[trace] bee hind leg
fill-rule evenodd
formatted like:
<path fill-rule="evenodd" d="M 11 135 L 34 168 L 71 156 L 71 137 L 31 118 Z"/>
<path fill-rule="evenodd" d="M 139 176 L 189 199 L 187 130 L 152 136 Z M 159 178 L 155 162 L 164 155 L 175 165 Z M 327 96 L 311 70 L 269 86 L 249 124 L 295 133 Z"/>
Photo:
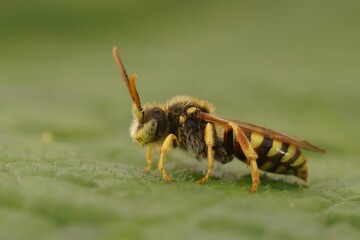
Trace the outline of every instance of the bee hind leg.
<path fill-rule="evenodd" d="M 201 179 L 195 182 L 198 184 L 206 183 L 211 175 L 214 164 L 214 150 L 213 148 L 215 140 L 214 135 L 214 128 L 212 124 L 211 123 L 207 123 L 205 129 L 204 137 L 207 148 L 207 152 L 208 166 L 207 172 L 205 176 Z"/>
<path fill-rule="evenodd" d="M 250 190 L 250 192 L 256 192 L 260 181 L 259 176 L 257 161 L 258 156 L 257 154 L 251 145 L 249 141 L 240 127 L 235 123 L 229 122 L 228 124 L 233 130 L 235 134 L 235 137 L 237 141 L 240 145 L 243 152 L 246 157 L 248 165 L 250 166 L 250 168 L 252 179 L 252 186 Z"/>
<path fill-rule="evenodd" d="M 158 164 L 158 169 L 159 173 L 161 173 L 164 180 L 165 180 L 169 183 L 173 182 L 172 181 L 172 180 L 167 174 L 164 168 L 164 162 L 166 153 L 170 150 L 171 146 L 173 146 L 174 141 L 177 139 L 175 135 L 173 134 L 169 134 L 165 139 L 162 145 L 160 152 L 160 158 Z"/>

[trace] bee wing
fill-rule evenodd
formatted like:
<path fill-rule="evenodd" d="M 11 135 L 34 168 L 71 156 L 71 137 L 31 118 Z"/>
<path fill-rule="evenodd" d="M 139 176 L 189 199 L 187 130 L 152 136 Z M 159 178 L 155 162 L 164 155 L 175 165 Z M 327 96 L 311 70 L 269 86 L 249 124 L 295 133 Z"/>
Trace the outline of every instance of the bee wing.
<path fill-rule="evenodd" d="M 276 131 L 245 122 L 223 118 L 212 114 L 200 112 L 200 118 L 206 121 L 215 123 L 223 125 L 225 125 L 230 122 L 235 123 L 242 129 L 245 131 L 250 132 L 255 132 L 260 134 L 268 138 L 297 146 L 297 147 L 313 151 L 325 153 L 325 150 L 313 145 L 310 143 L 304 140 L 298 139 Z"/>

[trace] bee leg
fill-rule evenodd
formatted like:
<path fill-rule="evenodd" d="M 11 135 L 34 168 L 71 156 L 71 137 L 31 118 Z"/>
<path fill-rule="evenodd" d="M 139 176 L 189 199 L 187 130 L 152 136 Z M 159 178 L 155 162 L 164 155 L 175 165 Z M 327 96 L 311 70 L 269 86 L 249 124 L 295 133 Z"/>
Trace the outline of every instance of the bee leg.
<path fill-rule="evenodd" d="M 243 151 L 245 156 L 246 156 L 247 162 L 250 167 L 251 174 L 252 178 L 252 186 L 250 190 L 250 192 L 256 192 L 258 187 L 259 181 L 259 174 L 258 170 L 257 161 L 258 156 L 254 149 L 252 147 L 250 143 L 244 133 L 238 125 L 230 122 L 229 126 L 234 130 L 236 139 L 240 145 Z"/>
<path fill-rule="evenodd" d="M 204 137 L 207 148 L 208 168 L 206 175 L 201 179 L 195 182 L 198 184 L 206 183 L 211 175 L 214 164 L 214 152 L 213 148 L 215 140 L 214 137 L 214 128 L 212 124 L 211 123 L 207 123 L 205 129 Z"/>
<path fill-rule="evenodd" d="M 167 174 L 164 168 L 164 162 L 165 156 L 168 151 L 173 144 L 176 139 L 176 136 L 173 134 L 169 134 L 165 139 L 162 145 L 160 152 L 160 158 L 158 164 L 158 170 L 160 174 L 161 172 L 163 179 L 164 179 L 171 184 L 172 180 Z"/>
<path fill-rule="evenodd" d="M 150 147 L 147 147 L 146 155 L 146 159 L 147 165 L 144 169 L 145 172 L 149 172 L 151 170 L 152 166 L 152 151 Z"/>

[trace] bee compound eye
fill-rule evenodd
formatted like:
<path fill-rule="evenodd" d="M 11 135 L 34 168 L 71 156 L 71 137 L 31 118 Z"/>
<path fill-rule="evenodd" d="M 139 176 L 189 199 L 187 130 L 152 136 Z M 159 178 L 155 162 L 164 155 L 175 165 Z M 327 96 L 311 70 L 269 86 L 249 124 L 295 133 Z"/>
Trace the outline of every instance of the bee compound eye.
<path fill-rule="evenodd" d="M 157 108 L 156 110 L 155 108 L 155 113 L 158 114 L 162 113 L 162 110 Z"/>

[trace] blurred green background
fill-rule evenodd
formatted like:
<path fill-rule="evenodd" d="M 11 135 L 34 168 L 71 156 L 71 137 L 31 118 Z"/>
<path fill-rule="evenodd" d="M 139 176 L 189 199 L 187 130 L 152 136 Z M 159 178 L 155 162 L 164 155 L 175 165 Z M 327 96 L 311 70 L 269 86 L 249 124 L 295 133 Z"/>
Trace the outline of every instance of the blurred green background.
<path fill-rule="evenodd" d="M 360 162 L 359 155 L 360 81 L 360 1 L 184 1 L 106 0 L 24 1 L 2 1 L 0 11 L 0 239 L 166 239 L 358 239 L 360 235 Z M 208 100 L 216 106 L 219 115 L 251 122 L 307 139 L 329 151 L 325 155 L 307 152 L 310 170 L 310 187 L 297 186 L 264 174 L 258 194 L 249 194 L 250 180 L 248 167 L 236 160 L 226 165 L 216 164 L 212 180 L 201 186 L 192 183 L 204 175 L 206 161 L 199 162 L 179 151 L 169 153 L 166 169 L 176 182 L 171 185 L 165 183 L 155 169 L 147 175 L 142 170 L 145 165 L 145 150 L 131 142 L 127 129 L 131 121 L 131 102 L 111 54 L 114 45 L 118 46 L 128 73 L 139 73 L 138 86 L 142 102 L 163 102 L 176 95 L 185 94 Z"/>

